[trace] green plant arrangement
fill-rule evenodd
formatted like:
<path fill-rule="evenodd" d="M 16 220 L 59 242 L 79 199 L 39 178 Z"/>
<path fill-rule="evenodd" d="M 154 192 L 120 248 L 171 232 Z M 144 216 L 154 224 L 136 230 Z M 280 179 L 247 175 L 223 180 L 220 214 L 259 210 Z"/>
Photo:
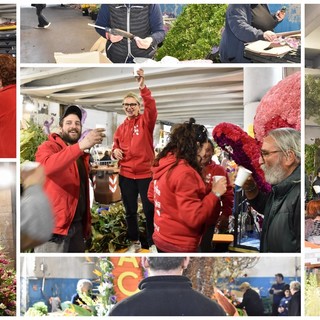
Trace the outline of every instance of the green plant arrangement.
<path fill-rule="evenodd" d="M 125 218 L 125 210 L 121 201 L 105 207 L 99 207 L 98 205 L 94 205 L 91 210 L 92 218 L 92 238 L 88 248 L 89 252 L 116 252 L 129 246 L 130 244 L 127 238 L 127 230 Z M 141 205 L 138 206 L 138 214 L 139 228 L 141 236 L 141 241 L 143 244 L 143 239 L 145 236 L 145 215 L 143 214 Z"/>
<path fill-rule="evenodd" d="M 156 56 L 156 60 L 160 60 L 166 56 L 171 56 L 181 60 L 186 60 L 205 59 L 207 55 L 209 55 L 213 47 L 218 47 L 221 39 L 221 31 L 224 24 L 227 5 L 225 4 L 191 4 L 185 6 L 182 11 L 182 12 L 173 23 L 172 27 L 168 32 L 162 46 L 158 50 Z"/>
<path fill-rule="evenodd" d="M 24 315 L 25 316 L 31 317 L 46 316 L 48 315 L 48 309 L 47 305 L 43 302 L 36 302 L 38 303 L 34 303 L 32 307 L 30 307 Z"/>
<path fill-rule="evenodd" d="M 82 293 L 83 292 L 78 292 L 80 298 L 86 304 L 80 306 L 72 304 L 65 310 L 63 315 L 78 316 L 95 316 L 102 317 L 107 316 L 112 307 L 117 301 L 115 294 L 113 279 L 114 279 L 114 275 L 112 273 L 114 266 L 109 258 L 99 258 L 97 264 L 97 268 L 92 272 L 99 278 L 95 282 L 99 283 L 98 288 L 99 294 L 95 296 Z"/>
<path fill-rule="evenodd" d="M 306 75 L 305 80 L 305 113 L 306 119 L 308 119 L 313 118 L 316 123 L 320 124 L 320 107 L 319 109 L 320 101 L 320 80 L 319 76 L 311 75 Z"/>
<path fill-rule="evenodd" d="M 16 316 L 16 274 L 15 270 L 11 267 L 13 263 L 10 259 L 9 260 L 3 252 L 3 248 L 0 247 L 0 316 Z"/>
<path fill-rule="evenodd" d="M 318 282 L 316 274 L 310 273 L 311 274 L 306 274 L 305 287 L 305 315 L 308 316 L 319 316 L 320 314 L 320 303 L 319 305 L 320 297 L 320 291 Z"/>
<path fill-rule="evenodd" d="M 39 145 L 43 142 L 47 140 L 47 135 L 46 135 L 41 127 L 33 122 L 27 122 L 27 126 L 25 129 L 21 129 L 20 132 L 20 163 L 22 163 L 27 160 L 31 161 L 35 161 L 35 154 Z"/>

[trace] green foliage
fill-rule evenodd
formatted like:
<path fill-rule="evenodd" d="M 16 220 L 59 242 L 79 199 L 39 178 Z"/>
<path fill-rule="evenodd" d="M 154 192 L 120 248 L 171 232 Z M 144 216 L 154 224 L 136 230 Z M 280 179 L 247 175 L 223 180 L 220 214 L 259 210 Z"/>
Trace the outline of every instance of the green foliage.
<path fill-rule="evenodd" d="M 35 154 L 39 145 L 43 142 L 47 140 L 47 136 L 44 132 L 40 126 L 32 122 L 28 122 L 27 124 L 27 128 L 25 129 L 21 129 L 20 132 L 20 163 L 22 163 L 27 160 L 31 161 L 35 161 Z"/>
<path fill-rule="evenodd" d="M 310 175 L 315 176 L 317 168 L 320 166 L 319 164 L 318 155 L 319 151 L 319 147 L 317 144 L 313 144 L 311 145 L 305 145 L 305 171 L 308 176 Z"/>
<path fill-rule="evenodd" d="M 316 274 L 311 273 L 307 275 L 306 274 L 305 289 L 305 315 L 308 316 L 319 316 L 320 314 L 320 303 L 319 305 L 320 297 L 320 287 L 319 287 Z"/>
<path fill-rule="evenodd" d="M 36 302 L 38 303 L 34 303 L 32 307 L 31 306 L 25 314 L 25 316 L 35 316 L 33 317 L 40 316 L 46 316 L 48 313 L 48 308 L 44 302 Z"/>
<path fill-rule="evenodd" d="M 125 217 L 125 210 L 121 201 L 110 205 L 109 207 L 104 208 L 100 208 L 96 205 L 91 209 L 92 219 L 92 237 L 89 252 L 115 252 L 129 246 L 129 241 L 127 238 L 127 229 Z M 141 205 L 140 204 L 138 210 L 139 218 L 138 216 L 140 234 L 142 243 L 145 232 L 145 217 L 142 211 Z"/>
<path fill-rule="evenodd" d="M 320 124 L 320 78 L 313 75 L 306 75 L 305 82 L 305 113 L 306 119 L 310 119 L 312 117 L 316 123 Z"/>
<path fill-rule="evenodd" d="M 214 46 L 219 46 L 221 35 L 221 30 L 224 24 L 227 5 L 225 4 L 189 4 L 184 7 L 182 13 L 180 14 L 167 34 L 162 46 L 158 50 L 156 57 L 157 60 L 161 60 L 165 56 L 171 56 L 181 60 L 186 60 L 205 59 L 206 57 Z"/>
<path fill-rule="evenodd" d="M 12 269 L 13 261 L 7 258 L 3 252 L 3 248 L 0 247 L 0 316 L 16 316 L 16 273 L 14 269 Z"/>

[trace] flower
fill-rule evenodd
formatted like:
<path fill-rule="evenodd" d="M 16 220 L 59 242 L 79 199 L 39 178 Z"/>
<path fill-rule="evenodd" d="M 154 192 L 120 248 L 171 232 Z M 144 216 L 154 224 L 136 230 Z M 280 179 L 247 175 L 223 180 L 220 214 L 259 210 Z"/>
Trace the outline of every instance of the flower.
<path fill-rule="evenodd" d="M 258 106 L 254 120 L 254 126 L 255 138 L 260 142 L 268 133 L 272 129 L 284 127 L 290 127 L 300 131 L 301 125 L 301 72 L 297 72 L 285 78 L 276 85 L 271 88 L 264 96 Z"/>
<path fill-rule="evenodd" d="M 224 122 L 216 126 L 213 130 L 212 135 L 216 143 L 223 149 L 229 153 L 235 162 L 239 165 L 241 165 L 251 171 L 252 171 L 252 175 L 261 191 L 269 192 L 271 190 L 271 186 L 267 183 L 265 181 L 263 172 L 259 165 L 260 149 L 259 143 L 253 138 L 251 137 L 244 131 L 238 126 L 233 124 Z M 228 148 L 231 147 L 232 151 Z"/>

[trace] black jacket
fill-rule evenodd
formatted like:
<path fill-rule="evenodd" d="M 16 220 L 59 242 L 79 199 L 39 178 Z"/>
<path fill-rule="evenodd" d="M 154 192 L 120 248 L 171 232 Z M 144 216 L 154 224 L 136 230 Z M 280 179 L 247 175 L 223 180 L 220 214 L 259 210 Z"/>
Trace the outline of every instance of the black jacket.
<path fill-rule="evenodd" d="M 294 293 L 289 302 L 288 307 L 288 316 L 300 316 L 301 314 L 301 293 L 302 292 L 298 291 Z"/>
<path fill-rule="evenodd" d="M 283 181 L 276 185 L 272 186 L 272 190 L 271 193 L 267 194 L 260 192 L 256 198 L 249 201 L 253 208 L 264 215 L 264 219 L 262 229 L 260 248 L 260 252 L 300 252 L 301 244 L 301 205 L 301 179 L 300 174 L 301 170 L 299 165 L 292 174 Z"/>
<path fill-rule="evenodd" d="M 113 307 L 109 315 L 112 316 L 226 316 L 225 311 L 215 302 L 191 288 L 191 283 L 187 277 L 181 276 L 150 276 L 140 282 L 139 286 L 140 292 L 121 301 Z"/>
<path fill-rule="evenodd" d="M 247 312 L 248 316 L 263 316 L 264 314 L 264 310 L 263 303 L 259 294 L 254 290 L 250 288 L 248 289 L 247 289 L 243 296 L 243 298 L 242 303 L 237 306 L 237 308 L 245 308 L 246 312 Z"/>

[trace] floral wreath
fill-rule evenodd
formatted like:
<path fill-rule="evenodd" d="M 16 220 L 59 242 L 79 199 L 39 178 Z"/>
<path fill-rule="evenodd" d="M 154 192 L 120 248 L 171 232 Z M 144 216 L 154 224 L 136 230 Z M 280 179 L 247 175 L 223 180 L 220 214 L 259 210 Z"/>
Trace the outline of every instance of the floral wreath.
<path fill-rule="evenodd" d="M 212 135 L 216 143 L 224 150 L 229 153 L 235 162 L 239 165 L 241 165 L 251 171 L 252 171 L 252 175 L 258 186 L 261 191 L 268 192 L 271 190 L 271 186 L 265 182 L 264 174 L 259 164 L 260 150 L 259 144 L 255 139 L 251 137 L 244 131 L 238 126 L 230 123 L 223 122 L 217 125 L 213 130 Z M 232 147 L 231 151 L 228 147 Z"/>

